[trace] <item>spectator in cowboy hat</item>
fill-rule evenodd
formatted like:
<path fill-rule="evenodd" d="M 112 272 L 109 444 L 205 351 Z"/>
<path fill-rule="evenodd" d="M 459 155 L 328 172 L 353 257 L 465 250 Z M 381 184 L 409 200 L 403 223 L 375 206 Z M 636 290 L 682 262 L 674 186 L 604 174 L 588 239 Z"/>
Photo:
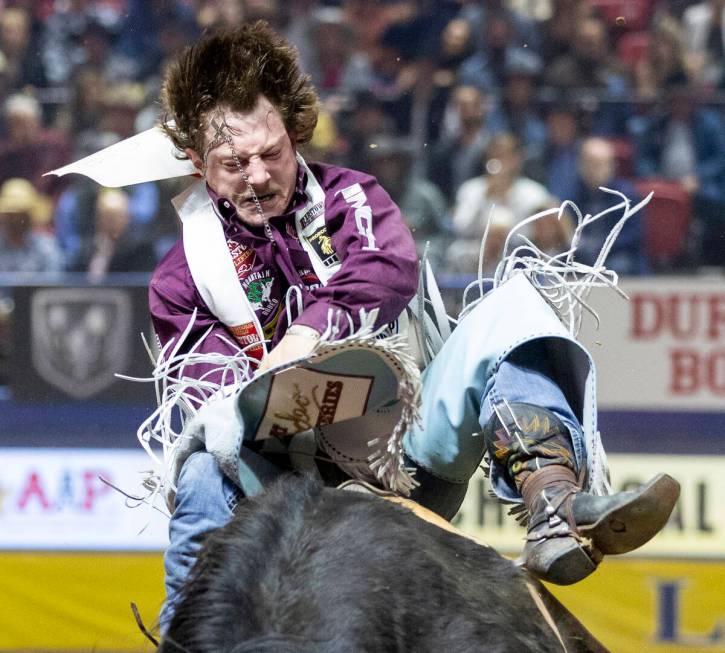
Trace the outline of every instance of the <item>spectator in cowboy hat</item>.
<path fill-rule="evenodd" d="M 63 258 L 54 236 L 44 229 L 50 215 L 50 200 L 38 193 L 29 181 L 19 178 L 14 178 L 6 181 L 0 188 L 0 272 L 19 272 L 23 273 L 46 272 L 57 272 L 63 269 Z"/>

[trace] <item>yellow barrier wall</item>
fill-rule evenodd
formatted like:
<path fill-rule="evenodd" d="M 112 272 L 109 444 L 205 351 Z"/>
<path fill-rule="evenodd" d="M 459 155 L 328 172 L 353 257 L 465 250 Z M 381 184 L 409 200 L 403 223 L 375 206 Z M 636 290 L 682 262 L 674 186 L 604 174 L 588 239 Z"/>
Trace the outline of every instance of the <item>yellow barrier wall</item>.
<path fill-rule="evenodd" d="M 147 627 L 153 626 L 163 595 L 161 554 L 116 555 L 112 554 L 45 554 L 8 553 L 0 555 L 0 651 L 149 651 L 154 649 L 137 628 L 129 607 L 131 600 L 137 603 Z M 594 575 L 577 585 L 565 588 L 551 587 L 560 600 L 604 643 L 617 653 L 662 653 L 673 651 L 684 653 L 709 653 L 725 650 L 725 563 L 709 561 L 650 560 L 624 557 L 608 559 Z"/>
<path fill-rule="evenodd" d="M 148 629 L 153 625 L 163 598 L 163 563 L 161 554 L 65 553 L 2 553 L 0 559 L 0 651 L 152 651 L 153 647 L 137 628 L 129 606 L 131 601 L 136 602 Z"/>
<path fill-rule="evenodd" d="M 549 587 L 553 592 L 587 627 L 597 637 L 615 653 L 663 653 L 667 652 L 692 653 L 711 653 L 725 650 L 725 563 L 721 561 L 649 560 L 627 557 L 606 559 L 598 571 L 584 581 L 570 587 Z"/>

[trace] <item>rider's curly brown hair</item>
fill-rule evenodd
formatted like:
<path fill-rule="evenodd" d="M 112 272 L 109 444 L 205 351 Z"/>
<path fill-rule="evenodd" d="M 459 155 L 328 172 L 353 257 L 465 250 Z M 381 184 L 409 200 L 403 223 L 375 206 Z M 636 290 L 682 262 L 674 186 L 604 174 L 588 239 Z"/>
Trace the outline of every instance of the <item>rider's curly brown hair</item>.
<path fill-rule="evenodd" d="M 227 106 L 234 111 L 245 112 L 253 109 L 260 94 L 266 96 L 279 111 L 288 132 L 301 144 L 310 140 L 317 121 L 318 99 L 309 77 L 300 70 L 296 49 L 271 29 L 265 21 L 259 21 L 233 29 L 221 31 L 203 36 L 200 41 L 185 49 L 174 63 L 167 69 L 161 97 L 165 112 L 162 127 L 180 151 L 190 148 L 201 154 L 204 148 L 204 137 L 209 112 L 220 106 Z M 176 125 L 167 124 L 172 119 Z"/>

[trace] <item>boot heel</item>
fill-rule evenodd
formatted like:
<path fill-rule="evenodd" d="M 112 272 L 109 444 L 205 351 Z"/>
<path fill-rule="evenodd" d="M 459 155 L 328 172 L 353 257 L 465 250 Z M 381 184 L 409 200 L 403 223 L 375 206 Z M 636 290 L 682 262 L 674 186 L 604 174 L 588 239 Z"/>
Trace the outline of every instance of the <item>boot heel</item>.
<path fill-rule="evenodd" d="M 523 566 L 532 574 L 541 580 L 558 585 L 568 585 L 578 582 L 591 574 L 597 568 L 597 564 L 583 548 L 580 543 L 572 538 L 556 538 L 541 541 L 526 547 L 523 554 Z"/>

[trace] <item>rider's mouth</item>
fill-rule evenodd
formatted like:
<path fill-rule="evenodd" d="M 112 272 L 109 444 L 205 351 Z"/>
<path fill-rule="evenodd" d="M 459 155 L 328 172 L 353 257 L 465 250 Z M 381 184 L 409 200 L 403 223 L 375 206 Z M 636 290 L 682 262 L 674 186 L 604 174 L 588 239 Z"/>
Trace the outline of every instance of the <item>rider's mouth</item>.
<path fill-rule="evenodd" d="M 276 197 L 274 193 L 266 193 L 268 194 L 258 195 L 257 198 L 260 204 L 267 203 Z M 244 200 L 244 204 L 248 206 L 254 206 L 255 204 L 254 199 L 250 197 Z"/>

